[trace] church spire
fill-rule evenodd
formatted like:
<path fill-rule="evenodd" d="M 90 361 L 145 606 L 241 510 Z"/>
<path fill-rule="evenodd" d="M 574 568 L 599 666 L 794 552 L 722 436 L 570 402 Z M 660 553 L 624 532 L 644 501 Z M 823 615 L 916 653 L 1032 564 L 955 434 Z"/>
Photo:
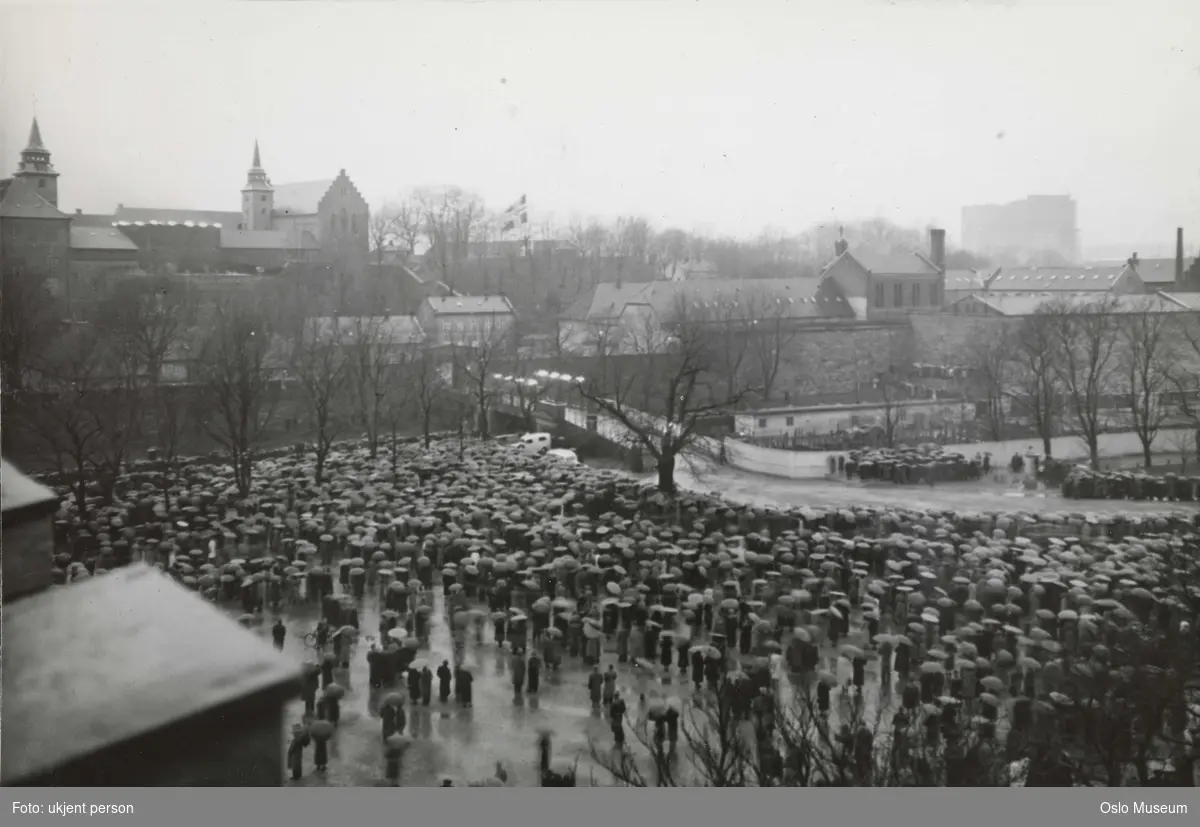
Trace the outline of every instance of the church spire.
<path fill-rule="evenodd" d="M 247 181 L 242 191 L 242 218 L 241 229 L 255 231 L 272 229 L 274 205 L 273 198 L 273 190 L 266 172 L 262 167 L 258 141 L 255 140 L 252 165 L 248 172 Z"/>
<path fill-rule="evenodd" d="M 40 133 L 40 128 L 36 116 L 34 116 L 29 137 L 28 143 L 25 152 L 47 152 Z"/>
<path fill-rule="evenodd" d="M 51 154 L 43 142 L 38 122 L 35 115 L 32 123 L 27 147 L 21 151 L 19 165 L 14 176 L 35 181 L 40 195 L 52 205 L 57 206 L 57 173 L 51 163 Z"/>

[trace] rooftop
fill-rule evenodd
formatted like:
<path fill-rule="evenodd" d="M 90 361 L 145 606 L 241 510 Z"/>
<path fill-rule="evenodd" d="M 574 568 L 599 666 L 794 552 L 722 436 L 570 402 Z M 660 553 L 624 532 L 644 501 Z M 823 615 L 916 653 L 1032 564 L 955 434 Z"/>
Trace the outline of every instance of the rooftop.
<path fill-rule="evenodd" d="M 139 249 L 136 244 L 119 230 L 111 226 L 106 228 L 91 226 L 78 226 L 74 220 L 70 229 L 70 245 L 72 249 L 81 250 L 117 250 L 135 252 Z"/>
<path fill-rule="evenodd" d="M 646 283 L 619 284 L 608 282 L 596 284 L 586 316 L 589 320 L 614 319 L 620 316 L 627 305 L 648 305 L 659 315 L 672 314 L 680 300 L 706 307 L 725 303 L 745 305 L 748 312 L 760 309 L 763 317 L 792 319 L 853 316 L 853 311 L 840 294 L 827 290 L 819 280 L 810 278 L 791 279 L 704 279 L 693 281 L 658 281 Z"/>
<path fill-rule="evenodd" d="M 279 215 L 312 215 L 319 212 L 319 204 L 334 183 L 334 179 L 322 179 L 314 181 L 299 182 L 274 185 L 274 214 Z"/>
<path fill-rule="evenodd" d="M 982 293 L 966 297 L 952 306 L 973 301 L 981 302 L 1004 316 L 1022 316 L 1033 315 L 1040 308 L 1053 302 L 1065 302 L 1074 309 L 1085 309 L 1090 306 L 1096 306 L 1101 299 L 1093 292 L 1067 293 L 1046 291 L 1038 293 L 1021 294 L 1017 293 Z M 1105 298 L 1105 306 L 1111 308 L 1112 313 L 1137 313 L 1141 312 L 1164 313 L 1185 312 L 1188 308 L 1181 302 L 1161 295 L 1129 294 L 1116 294 Z"/>
<path fill-rule="evenodd" d="M 435 315 L 511 314 L 513 310 L 512 305 L 505 296 L 449 296 L 447 297 L 431 297 L 426 300 Z"/>
<path fill-rule="evenodd" d="M 415 316 L 397 315 L 395 316 L 361 317 L 319 317 L 314 319 L 322 336 L 331 334 L 335 324 L 343 335 L 353 335 L 360 331 L 378 331 L 380 343 L 397 344 L 422 342 L 426 336 Z"/>
<path fill-rule="evenodd" d="M 57 510 L 57 497 L 54 492 L 27 477 L 7 461 L 0 461 L 0 509 L 8 520 L 24 511 L 38 511 L 51 505 L 50 512 Z"/>
<path fill-rule="evenodd" d="M 1123 264 L 1119 266 L 1044 268 L 1002 268 L 997 275 L 988 282 L 987 291 L 1021 291 L 1103 292 L 1113 289 L 1125 268 Z"/>
<path fill-rule="evenodd" d="M 40 774 L 53 768 L 244 697 L 270 690 L 291 691 L 300 672 L 298 663 L 282 655 L 209 604 L 150 567 L 138 564 L 76 584 L 5 604 L 3 608 L 4 647 L 3 696 L 5 710 L 3 784 Z"/>
<path fill-rule="evenodd" d="M 298 245 L 294 244 L 287 233 L 283 231 L 262 231 L 242 230 L 234 228 L 222 227 L 220 233 L 220 243 L 222 248 L 245 250 L 251 249 L 268 250 L 285 250 L 297 248 L 304 249 L 317 249 L 318 246 L 308 233 Z"/>
<path fill-rule="evenodd" d="M 180 209 L 126 207 L 120 204 L 112 217 L 115 222 L 141 223 L 148 224 L 152 222 L 189 226 L 188 221 L 193 225 L 227 227 L 236 228 L 241 221 L 241 212 Z"/>
<path fill-rule="evenodd" d="M 62 219 L 68 217 L 38 193 L 36 185 L 30 179 L 17 177 L 0 181 L 0 218 L 48 219 Z"/>
<path fill-rule="evenodd" d="M 846 253 L 874 275 L 937 275 L 938 270 L 924 255 L 915 252 L 903 254 L 877 254 L 866 250 L 858 251 L 851 250 Z"/>

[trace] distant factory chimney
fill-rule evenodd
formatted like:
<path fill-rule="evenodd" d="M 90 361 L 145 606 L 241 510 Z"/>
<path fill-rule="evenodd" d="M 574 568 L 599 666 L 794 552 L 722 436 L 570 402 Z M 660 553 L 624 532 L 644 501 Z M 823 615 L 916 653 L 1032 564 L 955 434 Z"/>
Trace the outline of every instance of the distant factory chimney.
<path fill-rule="evenodd" d="M 1182 289 L 1184 280 L 1184 252 L 1183 229 L 1181 226 L 1177 231 L 1175 267 L 1175 276 L 1174 280 L 1176 289 Z"/>
<path fill-rule="evenodd" d="M 941 271 L 945 269 L 945 229 L 930 229 L 930 259 L 937 269 Z"/>

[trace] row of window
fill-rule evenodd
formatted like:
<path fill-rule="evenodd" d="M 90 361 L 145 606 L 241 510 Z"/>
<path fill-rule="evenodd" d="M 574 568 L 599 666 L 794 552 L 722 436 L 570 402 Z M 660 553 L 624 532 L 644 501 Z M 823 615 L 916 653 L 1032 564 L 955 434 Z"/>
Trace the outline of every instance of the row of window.
<path fill-rule="evenodd" d="M 926 293 L 919 282 L 908 285 L 899 282 L 892 285 L 892 307 L 903 307 L 938 306 L 941 302 L 941 298 L 939 285 L 935 283 L 930 285 L 927 292 L 928 302 L 924 301 Z M 874 307 L 884 307 L 886 300 L 886 284 L 876 282 L 875 286 Z"/>

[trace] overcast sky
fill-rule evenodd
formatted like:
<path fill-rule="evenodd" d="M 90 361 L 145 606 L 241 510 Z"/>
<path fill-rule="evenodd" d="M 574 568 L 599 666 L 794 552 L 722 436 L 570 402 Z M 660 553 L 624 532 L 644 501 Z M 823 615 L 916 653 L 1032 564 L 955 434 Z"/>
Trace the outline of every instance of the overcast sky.
<path fill-rule="evenodd" d="M 331 177 L 344 167 L 374 207 L 411 186 L 454 183 L 477 192 L 496 208 L 527 192 L 531 207 L 564 223 L 573 215 L 643 214 L 656 225 L 751 235 L 768 225 L 793 230 L 834 218 L 884 216 L 902 223 L 938 223 L 957 238 L 962 205 L 1008 201 L 1033 193 L 1069 193 L 1078 199 L 1083 243 L 1173 240 L 1175 226 L 1191 227 L 1189 242 L 1200 236 L 1200 0 L 936 0 L 775 2 L 768 0 L 577 2 L 248 3 L 66 4 L 43 1 L 32 6 L 0 6 L 0 151 L 5 173 L 14 167 L 35 109 L 60 177 L 61 206 L 108 212 L 121 204 L 236 210 L 256 136 L 275 183 Z"/>

